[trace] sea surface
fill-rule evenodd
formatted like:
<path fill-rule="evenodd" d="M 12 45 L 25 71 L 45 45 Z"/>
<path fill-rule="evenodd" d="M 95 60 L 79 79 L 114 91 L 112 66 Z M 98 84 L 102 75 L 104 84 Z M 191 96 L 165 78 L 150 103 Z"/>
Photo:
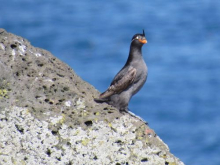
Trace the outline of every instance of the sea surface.
<path fill-rule="evenodd" d="M 133 97 L 129 106 L 131 111 L 145 119 L 165 143 L 167 143 L 172 153 L 179 158 L 187 165 L 220 165 L 220 0 L 166 0 L 139 0 L 135 1 L 121 0 L 106 1 L 98 0 L 63 1 L 59 0 L 10 0 L 6 1 L 0 0 L 0 27 L 10 32 L 28 39 L 34 46 L 46 49 L 73 68 L 79 76 L 102 92 L 107 88 L 115 75 L 122 67 L 127 60 L 131 39 L 135 33 L 141 33 L 144 28 L 148 42 L 142 49 L 149 71 L 147 82 L 140 92 Z"/>

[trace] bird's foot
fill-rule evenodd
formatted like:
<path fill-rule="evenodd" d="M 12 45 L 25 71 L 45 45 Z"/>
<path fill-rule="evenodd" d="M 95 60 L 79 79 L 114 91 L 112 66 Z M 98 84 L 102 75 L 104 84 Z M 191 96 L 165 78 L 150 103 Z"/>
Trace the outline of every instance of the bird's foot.
<path fill-rule="evenodd" d="M 98 103 L 108 102 L 107 101 L 109 100 L 105 98 L 94 98 L 94 101 Z"/>
<path fill-rule="evenodd" d="M 143 122 L 147 125 L 148 125 L 148 122 L 147 122 L 142 118 L 141 117 L 136 115 L 127 108 L 124 110 L 120 110 L 120 112 L 125 114 L 126 113 L 127 113 L 136 118 Z"/>

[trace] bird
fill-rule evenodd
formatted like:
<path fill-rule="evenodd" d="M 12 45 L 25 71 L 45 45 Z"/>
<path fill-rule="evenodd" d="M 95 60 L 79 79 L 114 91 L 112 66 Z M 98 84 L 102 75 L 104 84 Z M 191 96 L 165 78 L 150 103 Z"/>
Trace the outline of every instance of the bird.
<path fill-rule="evenodd" d="M 105 102 L 115 107 L 120 111 L 128 112 L 129 111 L 128 106 L 129 102 L 133 95 L 134 95 L 142 88 L 145 83 L 147 79 L 148 72 L 148 68 L 146 64 L 142 55 L 142 46 L 147 43 L 147 39 L 146 39 L 144 30 L 143 29 L 143 34 L 136 34 L 133 36 L 131 41 L 129 55 L 125 64 L 122 69 L 118 72 L 105 92 L 101 93 L 98 98 L 93 99 L 97 102 L 101 103 Z"/>

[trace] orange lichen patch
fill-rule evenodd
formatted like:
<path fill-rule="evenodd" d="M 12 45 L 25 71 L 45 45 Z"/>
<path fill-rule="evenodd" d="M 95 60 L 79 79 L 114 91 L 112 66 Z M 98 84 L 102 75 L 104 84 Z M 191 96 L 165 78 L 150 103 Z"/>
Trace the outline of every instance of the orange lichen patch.
<path fill-rule="evenodd" d="M 151 129 L 149 128 L 148 127 L 145 131 L 146 134 L 149 135 L 155 132 Z"/>

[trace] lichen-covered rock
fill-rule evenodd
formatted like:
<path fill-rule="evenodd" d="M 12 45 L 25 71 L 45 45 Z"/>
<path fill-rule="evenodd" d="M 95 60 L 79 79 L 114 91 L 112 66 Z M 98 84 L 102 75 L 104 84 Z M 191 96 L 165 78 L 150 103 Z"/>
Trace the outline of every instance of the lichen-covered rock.
<path fill-rule="evenodd" d="M 21 37 L 8 33 L 4 29 L 0 29 L 0 128 L 1 132 L 0 137 L 0 164 L 25 164 L 30 165 L 35 164 L 86 165 L 139 165 L 143 164 L 150 165 L 184 165 L 181 161 L 170 153 L 168 148 L 156 134 L 141 120 L 129 114 L 122 114 L 116 109 L 106 104 L 98 104 L 93 101 L 94 97 L 98 97 L 99 92 L 90 85 L 77 76 L 71 68 L 56 58 L 47 51 L 31 46 L 29 42 Z"/>

